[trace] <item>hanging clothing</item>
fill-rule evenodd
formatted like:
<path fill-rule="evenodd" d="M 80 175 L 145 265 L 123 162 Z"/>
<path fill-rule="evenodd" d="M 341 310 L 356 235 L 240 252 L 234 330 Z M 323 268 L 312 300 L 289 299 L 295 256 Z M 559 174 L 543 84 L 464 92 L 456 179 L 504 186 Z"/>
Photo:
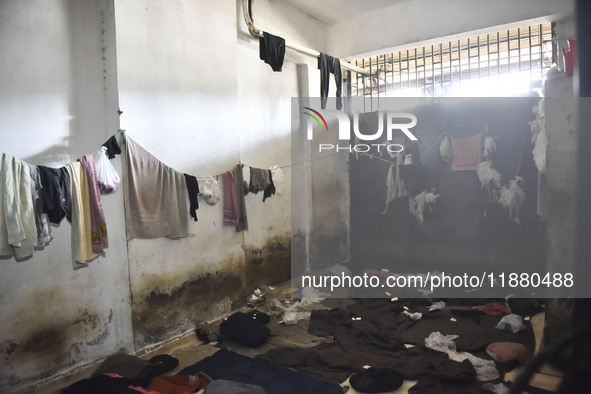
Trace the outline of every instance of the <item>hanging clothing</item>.
<path fill-rule="evenodd" d="M 187 189 L 185 178 L 183 174 L 167 166 L 147 151 L 127 135 L 126 142 L 126 157 L 124 161 L 127 175 L 124 180 L 126 184 L 124 200 L 126 207 L 126 220 L 127 238 L 154 238 L 165 237 L 174 239 L 188 236 L 188 218 L 186 214 L 188 209 L 185 196 Z"/>
<path fill-rule="evenodd" d="M 71 221 L 71 240 L 73 265 L 75 269 L 86 266 L 88 262 L 95 258 L 99 255 L 93 252 L 92 239 L 91 214 L 88 179 L 80 161 L 68 164 L 64 167 L 68 184 L 68 189 L 71 193 L 72 208 Z"/>
<path fill-rule="evenodd" d="M 261 60 L 270 65 L 274 72 L 281 72 L 285 54 L 285 40 L 282 38 L 263 31 L 263 37 L 260 37 L 259 44 L 259 56 Z"/>
<path fill-rule="evenodd" d="M 236 231 L 242 231 L 248 229 L 248 224 L 247 217 L 245 200 L 244 195 L 242 165 L 239 164 L 234 168 L 233 173 L 235 181 L 235 189 L 238 224 L 236 227 Z"/>
<path fill-rule="evenodd" d="M 396 164 L 390 166 L 388 172 L 386 180 L 387 189 L 386 202 L 385 210 L 381 213 L 385 214 L 387 213 L 390 202 L 396 198 L 400 197 L 404 197 L 408 195 L 405 185 L 404 181 L 400 174 L 400 166 L 403 165 L 403 155 L 398 155 L 396 159 Z"/>
<path fill-rule="evenodd" d="M 52 238 L 51 228 L 49 224 L 49 220 L 47 214 L 43 213 L 43 201 L 41 196 L 42 184 L 41 178 L 38 167 L 33 165 L 29 164 L 29 169 L 31 180 L 31 192 L 34 210 L 35 220 L 37 231 L 37 248 L 42 248 L 48 245 Z"/>
<path fill-rule="evenodd" d="M 190 205 L 189 209 L 190 215 L 194 220 L 194 221 L 198 221 L 197 214 L 196 216 L 196 211 L 199 207 L 198 199 L 199 191 L 199 187 L 198 182 L 195 176 L 192 176 L 187 174 L 183 174 L 187 185 L 187 190 L 189 198 Z"/>
<path fill-rule="evenodd" d="M 267 170 L 269 175 L 270 184 L 264 189 L 263 198 L 263 203 L 268 198 L 275 194 L 276 190 L 273 180 L 271 170 Z"/>
<path fill-rule="evenodd" d="M 321 88 L 320 92 L 321 98 L 321 108 L 325 109 L 328 95 L 330 74 L 334 74 L 336 86 L 336 109 L 339 110 L 342 108 L 342 102 L 341 98 L 342 92 L 342 75 L 340 63 L 340 59 L 321 53 L 318 57 L 318 69 L 320 70 Z"/>
<path fill-rule="evenodd" d="M 210 205 L 216 205 L 220 200 L 220 186 L 217 181 L 211 177 L 206 177 L 208 178 L 204 178 L 200 188 L 199 196 L 203 199 Z"/>
<path fill-rule="evenodd" d="M 233 171 L 228 171 L 223 174 L 223 185 L 224 189 L 223 200 L 224 204 L 223 211 L 224 212 L 223 219 L 223 224 L 227 226 L 237 227 L 238 223 L 238 219 L 235 181 Z"/>
<path fill-rule="evenodd" d="M 17 159 L 10 155 L 2 154 L 0 173 L 0 256 L 14 256 L 18 259 L 30 257 L 37 242 L 37 234 L 33 202 L 31 192 L 31 180 L 29 166 L 23 161 Z"/>
<path fill-rule="evenodd" d="M 268 170 L 257 168 L 250 167 L 250 174 L 249 191 L 256 194 L 261 191 L 265 190 L 271 183 L 270 173 Z"/>
<path fill-rule="evenodd" d="M 482 151 L 482 131 L 472 136 L 463 138 L 450 137 L 453 159 L 451 167 L 452 171 L 465 171 L 476 170 L 479 163 L 483 160 Z"/>
<path fill-rule="evenodd" d="M 47 214 L 50 222 L 54 224 L 58 225 L 65 216 L 68 221 L 71 221 L 71 201 L 70 192 L 67 185 L 65 168 L 51 168 L 43 166 L 38 166 L 43 187 L 42 190 L 43 212 Z"/>
<path fill-rule="evenodd" d="M 282 170 L 279 166 L 275 165 L 274 165 L 270 168 L 271 174 L 271 178 L 276 191 L 275 195 L 282 196 L 284 191 L 285 185 L 285 180 L 284 175 Z"/>
<path fill-rule="evenodd" d="M 100 190 L 96 172 L 95 164 L 93 155 L 88 154 L 82 157 L 80 160 L 88 180 L 90 210 L 91 228 L 91 240 L 93 253 L 98 254 L 104 254 L 104 248 L 108 248 L 108 235 L 106 223 L 103 211 Z"/>
<path fill-rule="evenodd" d="M 119 145 L 115 136 L 113 134 L 106 142 L 101 145 L 106 148 L 106 153 L 109 159 L 113 159 L 116 155 L 118 155 L 122 153 Z"/>

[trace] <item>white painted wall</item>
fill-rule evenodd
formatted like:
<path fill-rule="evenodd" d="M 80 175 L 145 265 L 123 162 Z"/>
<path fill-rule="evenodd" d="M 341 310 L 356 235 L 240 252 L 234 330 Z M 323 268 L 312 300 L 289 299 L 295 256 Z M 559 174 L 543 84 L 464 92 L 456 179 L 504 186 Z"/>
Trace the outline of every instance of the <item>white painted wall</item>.
<path fill-rule="evenodd" d="M 83 0 L 74 2 L 62 0 L 7 0 L 0 3 L 0 150 L 32 164 L 60 167 L 98 149 L 118 128 L 114 23 L 113 7 L 110 1 Z M 0 294 L 0 392 L 8 392 L 52 375 L 57 372 L 101 358 L 120 349 L 133 351 L 127 259 L 123 217 L 122 192 L 102 198 L 109 234 L 109 246 L 106 257 L 99 257 L 86 268 L 75 271 L 71 267 L 70 224 L 65 220 L 53 230 L 54 240 L 43 250 L 35 252 L 33 258 L 19 262 L 12 259 L 1 259 Z M 119 168 L 119 158 L 112 161 Z"/>
<path fill-rule="evenodd" d="M 180 171 L 199 176 L 220 174 L 242 160 L 256 167 L 290 164 L 291 100 L 302 90 L 318 96 L 319 78 L 315 59 L 288 49 L 282 73 L 275 73 L 258 58 L 258 41 L 249 37 L 242 19 L 240 0 L 209 1 L 203 0 L 76 0 L 3 0 L 0 9 L 0 150 L 33 164 L 60 166 L 96 149 L 120 127 L 161 160 Z M 210 318 L 232 310 L 232 299 L 209 294 L 214 300 L 207 310 L 198 311 L 151 309 L 147 299 L 177 295 L 191 281 L 221 274 L 243 273 L 258 274 L 248 265 L 248 251 L 262 249 L 271 241 L 288 237 L 291 232 L 290 167 L 284 168 L 286 189 L 283 197 L 273 196 L 263 204 L 261 194 L 246 196 L 250 228 L 241 234 L 222 226 L 222 206 L 200 205 L 198 223 L 189 222 L 194 237 L 175 241 L 163 239 L 125 241 L 122 191 L 103 199 L 111 243 L 107 253 L 84 269 L 73 272 L 70 259 L 69 225 L 65 222 L 55 230 L 53 243 L 28 261 L 1 260 L 0 295 L 0 391 L 7 392 L 120 350 L 133 351 L 192 327 L 196 318 Z M 469 13 L 444 26 L 433 17 L 424 22 L 417 19 L 418 9 L 389 8 L 356 20 L 355 30 L 339 22 L 328 31 L 321 23 L 277 0 L 256 0 L 255 23 L 259 28 L 281 36 L 293 42 L 335 55 L 345 56 L 485 27 L 483 19 L 472 21 Z M 533 15 L 523 10 L 534 2 L 495 2 L 490 24 L 507 23 L 501 10 L 518 8 L 518 18 L 525 19 L 564 11 L 564 1 L 536 1 Z M 332 187 L 346 196 L 336 205 L 316 188 L 312 197 L 323 201 L 326 213 L 347 215 L 346 190 Z M 162 337 L 144 337 L 137 325 L 144 317 L 132 312 L 146 306 L 151 315 L 145 322 L 162 328 Z M 315 187 L 323 185 L 322 177 L 333 175 L 321 166 L 312 176 Z M 406 15 L 395 30 L 389 27 L 392 13 Z M 307 83 L 297 72 L 297 63 L 308 65 Z M 407 25 L 424 34 L 399 36 Z M 419 0 L 415 3 L 433 7 L 433 3 Z M 119 157 L 112 162 L 121 171 Z M 120 105 L 123 114 L 119 120 L 116 112 Z M 165 324 L 179 322 L 175 330 Z"/>
<path fill-rule="evenodd" d="M 338 22 L 330 26 L 328 34 L 328 46 L 333 56 L 346 57 L 359 57 L 387 52 L 394 49 L 401 50 L 411 44 L 415 47 L 417 43 L 427 44 L 431 39 L 440 42 L 442 37 L 451 38 L 456 35 L 468 32 L 490 31 L 490 27 L 509 26 L 515 23 L 534 20 L 538 22 L 571 19 L 575 8 L 575 0 L 448 0 L 444 1 L 432 0 L 414 0 L 400 3 Z"/>

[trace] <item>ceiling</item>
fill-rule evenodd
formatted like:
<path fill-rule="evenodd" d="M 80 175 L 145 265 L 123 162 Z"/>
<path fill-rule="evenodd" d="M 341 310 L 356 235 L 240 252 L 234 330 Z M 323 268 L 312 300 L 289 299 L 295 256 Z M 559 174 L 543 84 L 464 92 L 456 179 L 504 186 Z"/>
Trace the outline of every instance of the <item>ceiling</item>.
<path fill-rule="evenodd" d="M 411 0 L 281 0 L 284 2 L 325 24 L 330 25 L 340 21 L 345 20 L 358 15 L 384 8 L 390 6 L 410 1 Z"/>

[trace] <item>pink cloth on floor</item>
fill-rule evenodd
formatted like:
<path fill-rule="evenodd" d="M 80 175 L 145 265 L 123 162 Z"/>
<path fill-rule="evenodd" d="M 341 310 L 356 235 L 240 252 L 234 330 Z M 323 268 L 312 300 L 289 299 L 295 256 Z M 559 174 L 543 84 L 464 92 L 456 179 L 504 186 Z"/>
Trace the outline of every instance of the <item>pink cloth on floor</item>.
<path fill-rule="evenodd" d="M 480 310 L 484 312 L 488 315 L 503 315 L 510 314 L 511 312 L 509 308 L 505 305 L 497 302 L 491 302 L 493 303 L 488 303 L 484 305 L 476 306 L 471 307 L 471 309 Z"/>

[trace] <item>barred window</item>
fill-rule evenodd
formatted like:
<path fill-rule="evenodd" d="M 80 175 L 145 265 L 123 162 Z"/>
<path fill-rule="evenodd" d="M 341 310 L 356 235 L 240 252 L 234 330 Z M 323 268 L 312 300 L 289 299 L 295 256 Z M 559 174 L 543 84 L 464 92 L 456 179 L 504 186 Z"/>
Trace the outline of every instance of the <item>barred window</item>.
<path fill-rule="evenodd" d="M 352 74 L 351 95 L 376 98 L 385 97 L 458 97 L 483 96 L 511 96 L 528 94 L 542 79 L 545 73 L 555 61 L 556 50 L 553 44 L 554 30 L 554 23 L 544 23 L 461 39 L 355 60 L 354 64 L 369 71 L 370 75 Z"/>

